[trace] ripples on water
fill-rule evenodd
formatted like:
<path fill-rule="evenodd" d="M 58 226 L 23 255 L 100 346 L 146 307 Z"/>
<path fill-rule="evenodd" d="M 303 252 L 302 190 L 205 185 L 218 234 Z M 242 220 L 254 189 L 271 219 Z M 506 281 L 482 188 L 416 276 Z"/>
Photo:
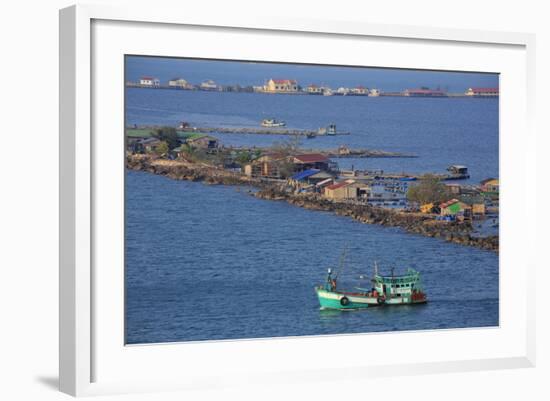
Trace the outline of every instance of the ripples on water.
<path fill-rule="evenodd" d="M 441 240 L 403 233 L 400 229 L 364 224 L 326 212 L 310 211 L 279 202 L 260 200 L 237 188 L 174 180 L 141 172 L 127 171 L 126 183 L 126 334 L 128 343 L 139 343 L 306 335 L 492 326 L 498 325 L 498 255 L 492 252 L 448 243 Z M 347 313 L 320 310 L 313 287 L 323 282 L 327 267 L 336 265 L 341 251 L 348 244 L 350 248 L 350 261 L 340 284 L 349 288 L 355 286 L 360 273 L 372 274 L 372 264 L 376 260 L 383 272 L 395 265 L 397 275 L 410 266 L 421 271 L 430 302 L 426 305 L 371 309 Z"/>

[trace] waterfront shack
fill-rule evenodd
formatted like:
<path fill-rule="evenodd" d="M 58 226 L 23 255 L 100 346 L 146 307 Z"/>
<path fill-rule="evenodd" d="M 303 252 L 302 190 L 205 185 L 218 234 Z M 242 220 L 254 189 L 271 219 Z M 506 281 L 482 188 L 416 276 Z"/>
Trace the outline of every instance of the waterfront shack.
<path fill-rule="evenodd" d="M 334 178 L 328 178 L 315 184 L 315 191 L 320 193 L 323 194 L 326 187 L 327 187 L 334 184 Z"/>
<path fill-rule="evenodd" d="M 455 195 L 460 195 L 461 193 L 461 186 L 458 184 L 445 184 L 448 189 L 450 192 L 451 193 Z"/>
<path fill-rule="evenodd" d="M 192 87 L 185 79 L 181 78 L 173 78 L 168 81 L 168 86 L 172 88 L 187 89 L 191 89 Z"/>
<path fill-rule="evenodd" d="M 190 146 L 195 148 L 207 150 L 213 150 L 219 148 L 219 143 L 217 138 L 208 135 L 200 134 L 190 134 L 185 138 L 185 142 Z"/>
<path fill-rule="evenodd" d="M 410 97 L 446 97 L 447 93 L 438 89 L 434 90 L 427 88 L 422 87 L 424 88 L 416 89 L 407 89 L 403 92 L 403 96 Z"/>
<path fill-rule="evenodd" d="M 244 166 L 244 172 L 247 176 L 254 177 L 281 178 L 281 168 L 286 162 L 287 157 L 284 154 L 276 152 L 269 152 L 271 153 L 266 153 Z"/>
<path fill-rule="evenodd" d="M 363 86 L 356 86 L 358 87 L 351 88 L 348 94 L 350 95 L 359 96 L 367 96 L 369 92 L 369 89 Z"/>
<path fill-rule="evenodd" d="M 376 179 L 371 182 L 370 190 L 367 195 L 367 203 L 374 206 L 398 208 L 405 208 L 408 204 L 406 196 L 408 186 L 408 182 L 397 180 L 376 180 Z"/>
<path fill-rule="evenodd" d="M 321 95 L 323 91 L 323 88 L 314 84 L 312 84 L 307 87 L 306 86 L 306 91 L 308 94 L 317 95 Z"/>
<path fill-rule="evenodd" d="M 489 178 L 480 182 L 482 192 L 484 192 L 494 194 L 498 194 L 499 192 L 499 179 L 493 178 Z"/>
<path fill-rule="evenodd" d="M 141 86 L 148 87 L 156 87 L 160 86 L 160 80 L 157 78 L 149 76 L 143 76 L 142 78 L 141 76 L 139 83 Z"/>
<path fill-rule="evenodd" d="M 375 88 L 371 88 L 373 89 L 370 89 L 368 96 L 371 97 L 376 97 L 380 96 L 380 90 Z"/>
<path fill-rule="evenodd" d="M 133 153 L 150 153 L 155 152 L 157 147 L 161 144 L 162 141 L 160 139 L 152 137 L 144 138 L 137 141 L 133 142 L 131 149 Z"/>
<path fill-rule="evenodd" d="M 474 87 L 472 88 L 468 88 L 468 89 L 465 93 L 466 96 L 477 97 L 498 97 L 499 95 L 499 89 L 498 87 L 494 88 L 486 88 Z"/>
<path fill-rule="evenodd" d="M 324 197 L 330 200 L 336 201 L 349 200 L 367 200 L 370 193 L 370 187 L 365 183 L 354 180 L 349 179 L 344 181 L 335 183 L 324 188 Z"/>
<path fill-rule="evenodd" d="M 486 208 L 484 203 L 474 203 L 472 206 L 472 212 L 473 216 L 484 216 L 486 212 Z"/>
<path fill-rule="evenodd" d="M 327 172 L 321 171 L 317 169 L 311 169 L 296 173 L 288 179 L 288 184 L 292 187 L 296 189 L 301 189 L 310 188 L 313 190 L 320 187 L 315 186 L 319 183 L 323 182 L 327 183 L 327 180 L 331 181 L 334 177 Z"/>
<path fill-rule="evenodd" d="M 269 79 L 264 88 L 264 92 L 271 93 L 298 93 L 298 84 L 296 80 L 290 79 Z"/>
<path fill-rule="evenodd" d="M 217 91 L 220 89 L 216 83 L 215 82 L 215 81 L 209 79 L 204 81 L 200 84 L 199 89 L 205 91 Z"/>
<path fill-rule="evenodd" d="M 299 172 L 310 169 L 315 169 L 324 171 L 328 171 L 332 169 L 333 165 L 328 157 L 324 155 L 317 153 L 311 153 L 309 154 L 302 154 L 296 155 L 292 157 L 292 161 L 295 167 L 295 170 Z"/>
<path fill-rule="evenodd" d="M 462 215 L 465 217 L 471 217 L 472 207 L 469 205 L 456 199 L 452 199 L 448 201 L 440 204 L 440 214 L 443 216 L 453 216 Z"/>

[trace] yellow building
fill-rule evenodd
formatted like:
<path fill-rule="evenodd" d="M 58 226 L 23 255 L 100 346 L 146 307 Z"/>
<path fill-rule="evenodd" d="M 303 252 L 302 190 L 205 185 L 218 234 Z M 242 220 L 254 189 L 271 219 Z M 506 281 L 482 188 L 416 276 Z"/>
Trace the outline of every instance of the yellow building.
<path fill-rule="evenodd" d="M 339 182 L 325 187 L 324 192 L 324 197 L 328 199 L 336 201 L 349 200 L 357 200 L 361 198 L 366 198 L 370 189 L 366 184 L 361 183 L 350 179 L 345 181 Z"/>
<path fill-rule="evenodd" d="M 472 213 L 475 215 L 485 215 L 486 211 L 485 204 L 481 203 L 477 203 L 472 205 Z"/>
<path fill-rule="evenodd" d="M 294 93 L 298 91 L 298 85 L 296 80 L 284 79 L 270 79 L 265 86 L 264 89 L 265 92 L 278 93 Z"/>
<path fill-rule="evenodd" d="M 428 203 L 420 206 L 420 211 L 423 213 L 431 213 L 434 206 L 434 204 L 432 203 Z"/>
<path fill-rule="evenodd" d="M 491 178 L 481 181 L 481 187 L 482 191 L 487 192 L 494 193 L 498 193 L 499 191 L 499 179 Z"/>

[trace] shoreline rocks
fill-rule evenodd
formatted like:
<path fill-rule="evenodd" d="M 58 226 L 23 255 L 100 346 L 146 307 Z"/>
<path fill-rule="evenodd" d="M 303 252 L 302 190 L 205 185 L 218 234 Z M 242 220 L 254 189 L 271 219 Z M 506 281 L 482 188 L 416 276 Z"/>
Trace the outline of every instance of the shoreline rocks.
<path fill-rule="evenodd" d="M 399 227 L 410 233 L 441 239 L 454 243 L 498 252 L 499 246 L 499 236 L 493 236 L 480 238 L 472 236 L 472 225 L 467 222 L 447 222 L 435 221 L 432 217 L 418 213 L 409 213 L 367 205 L 330 201 L 316 194 L 297 194 L 289 192 L 279 185 L 267 185 L 260 180 L 208 165 L 180 160 L 167 160 L 144 155 L 129 155 L 127 159 L 127 168 L 132 170 L 143 171 L 179 180 L 199 181 L 212 185 L 244 185 L 256 187 L 260 189 L 250 194 L 260 199 L 276 201 L 284 201 L 295 206 L 312 210 L 332 212 L 340 216 L 349 217 L 365 224 L 375 224 L 392 227 Z"/>

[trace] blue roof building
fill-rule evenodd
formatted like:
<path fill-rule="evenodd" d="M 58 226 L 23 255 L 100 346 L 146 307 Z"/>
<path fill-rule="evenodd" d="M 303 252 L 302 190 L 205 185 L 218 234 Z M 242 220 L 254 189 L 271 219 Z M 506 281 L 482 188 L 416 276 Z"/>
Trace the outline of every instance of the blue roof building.
<path fill-rule="evenodd" d="M 295 175 L 291 176 L 291 180 L 298 181 L 304 180 L 305 179 L 320 172 L 320 170 L 316 169 L 310 169 L 294 174 Z"/>

